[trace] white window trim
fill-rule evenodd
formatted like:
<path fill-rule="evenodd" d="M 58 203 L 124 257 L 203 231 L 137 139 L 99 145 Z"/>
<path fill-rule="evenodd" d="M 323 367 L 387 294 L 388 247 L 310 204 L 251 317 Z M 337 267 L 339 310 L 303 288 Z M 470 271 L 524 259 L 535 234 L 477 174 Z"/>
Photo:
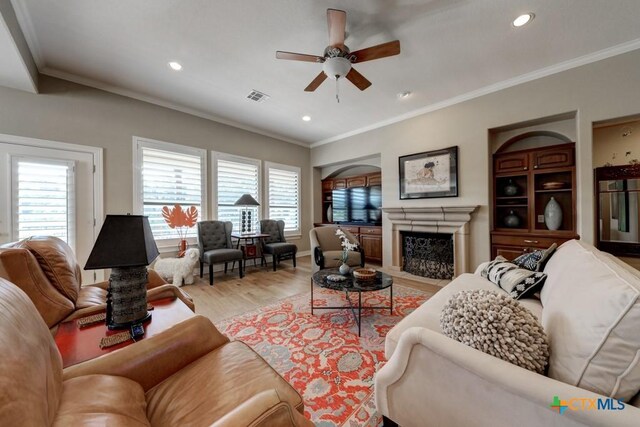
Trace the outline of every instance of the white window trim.
<path fill-rule="evenodd" d="M 218 185 L 217 181 L 218 173 L 218 160 L 223 160 L 255 165 L 258 170 L 258 196 L 257 201 L 261 204 L 260 217 L 264 219 L 264 213 L 262 209 L 263 192 L 262 177 L 262 161 L 258 159 L 229 154 L 227 153 L 212 151 L 211 156 L 212 171 L 211 178 L 211 183 L 212 193 L 211 191 L 212 219 L 218 219 Z"/>
<path fill-rule="evenodd" d="M 141 148 L 148 148 L 175 152 L 190 155 L 199 156 L 201 160 L 201 197 L 200 218 L 204 219 L 208 218 L 207 212 L 208 202 L 207 193 L 207 150 L 195 147 L 141 137 L 133 136 L 133 213 L 140 215 L 143 213 L 142 159 Z M 178 238 L 157 240 L 162 243 L 157 245 L 160 252 L 176 251 L 179 240 Z M 193 235 L 187 238 L 188 244 L 196 244 L 197 238 Z"/>
<path fill-rule="evenodd" d="M 284 236 L 296 238 L 301 237 L 302 231 L 302 213 L 301 209 L 302 203 L 301 197 L 302 177 L 301 168 L 296 166 L 289 165 L 266 161 L 265 160 L 264 175 L 264 183 L 266 198 L 263 208 L 263 218 L 269 218 L 269 204 L 268 200 L 269 194 L 269 169 L 271 168 L 285 170 L 295 172 L 297 173 L 299 178 L 298 193 L 298 230 L 286 231 Z"/>

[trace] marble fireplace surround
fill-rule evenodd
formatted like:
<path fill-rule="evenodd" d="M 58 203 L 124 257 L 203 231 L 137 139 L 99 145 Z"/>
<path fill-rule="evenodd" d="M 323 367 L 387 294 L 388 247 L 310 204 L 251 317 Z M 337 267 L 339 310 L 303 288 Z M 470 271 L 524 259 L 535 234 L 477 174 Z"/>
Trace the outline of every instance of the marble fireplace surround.
<path fill-rule="evenodd" d="M 454 259 L 454 277 L 469 271 L 469 259 L 470 235 L 469 224 L 472 214 L 480 206 L 443 206 L 439 207 L 383 207 L 382 209 L 387 215 L 388 220 L 392 223 L 392 263 L 389 268 L 393 271 L 402 271 L 402 245 L 401 232 L 447 233 L 453 235 Z"/>

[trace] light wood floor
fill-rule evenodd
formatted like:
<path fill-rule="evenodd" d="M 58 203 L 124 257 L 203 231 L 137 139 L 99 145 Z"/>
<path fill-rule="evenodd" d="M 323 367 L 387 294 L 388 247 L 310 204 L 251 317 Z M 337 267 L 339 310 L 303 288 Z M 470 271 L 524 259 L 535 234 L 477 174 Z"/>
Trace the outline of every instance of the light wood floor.
<path fill-rule="evenodd" d="M 267 267 L 259 267 L 248 266 L 243 279 L 239 279 L 237 269 L 226 274 L 219 272 L 214 273 L 214 286 L 209 286 L 209 281 L 207 273 L 201 279 L 196 276 L 196 280 L 193 285 L 183 286 L 183 289 L 193 297 L 196 307 L 196 313 L 206 316 L 214 322 L 245 313 L 276 302 L 284 298 L 310 291 L 311 259 L 308 255 L 297 260 L 297 268 L 293 268 L 290 260 L 281 262 L 276 273 L 272 271 L 271 264 Z M 409 287 L 434 293 L 438 291 L 441 287 L 402 278 L 394 277 L 394 283 Z"/>

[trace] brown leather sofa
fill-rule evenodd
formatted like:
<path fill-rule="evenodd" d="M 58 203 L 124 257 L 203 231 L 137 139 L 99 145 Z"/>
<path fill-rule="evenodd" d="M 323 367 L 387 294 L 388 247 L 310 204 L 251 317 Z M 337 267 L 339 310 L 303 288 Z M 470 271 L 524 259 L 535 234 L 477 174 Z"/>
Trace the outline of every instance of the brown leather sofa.
<path fill-rule="evenodd" d="M 0 277 L 5 278 L 19 287 L 30 297 L 49 328 L 54 329 L 60 322 L 84 316 L 105 310 L 108 281 L 81 286 L 81 269 L 71 248 L 59 238 L 47 236 L 48 237 L 33 237 L 5 245 L 0 248 Z M 177 297 L 194 311 L 193 299 L 178 287 L 168 284 L 153 271 L 149 271 L 148 301 L 169 297 Z"/>
<path fill-rule="evenodd" d="M 314 425 L 302 415 L 303 405 L 300 395 L 257 354 L 241 342 L 229 342 L 206 317 L 195 316 L 159 334 L 103 356 L 63 370 L 61 358 L 53 339 L 31 300 L 16 286 L 0 277 L 0 425 L 57 426 L 84 425 L 155 426 L 300 426 L 308 427 Z"/>

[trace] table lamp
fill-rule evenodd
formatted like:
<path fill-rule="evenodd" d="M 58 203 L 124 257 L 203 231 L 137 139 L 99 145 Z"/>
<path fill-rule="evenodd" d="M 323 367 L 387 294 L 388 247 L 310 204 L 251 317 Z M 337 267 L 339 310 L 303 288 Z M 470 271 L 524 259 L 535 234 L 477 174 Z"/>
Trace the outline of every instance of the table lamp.
<path fill-rule="evenodd" d="M 252 223 L 251 212 L 247 207 L 254 206 L 259 206 L 260 204 L 249 194 L 244 194 L 233 204 L 236 206 L 240 206 L 245 208 L 241 212 L 240 217 L 240 221 L 241 233 L 246 234 L 252 232 Z"/>
<path fill-rule="evenodd" d="M 148 280 L 146 268 L 159 254 L 150 226 L 148 216 L 134 215 L 107 215 L 84 269 L 86 270 L 111 268 L 108 287 L 106 321 L 108 329 L 127 329 L 136 324 L 142 323 L 150 319 L 151 315 L 147 310 L 147 287 Z"/>

